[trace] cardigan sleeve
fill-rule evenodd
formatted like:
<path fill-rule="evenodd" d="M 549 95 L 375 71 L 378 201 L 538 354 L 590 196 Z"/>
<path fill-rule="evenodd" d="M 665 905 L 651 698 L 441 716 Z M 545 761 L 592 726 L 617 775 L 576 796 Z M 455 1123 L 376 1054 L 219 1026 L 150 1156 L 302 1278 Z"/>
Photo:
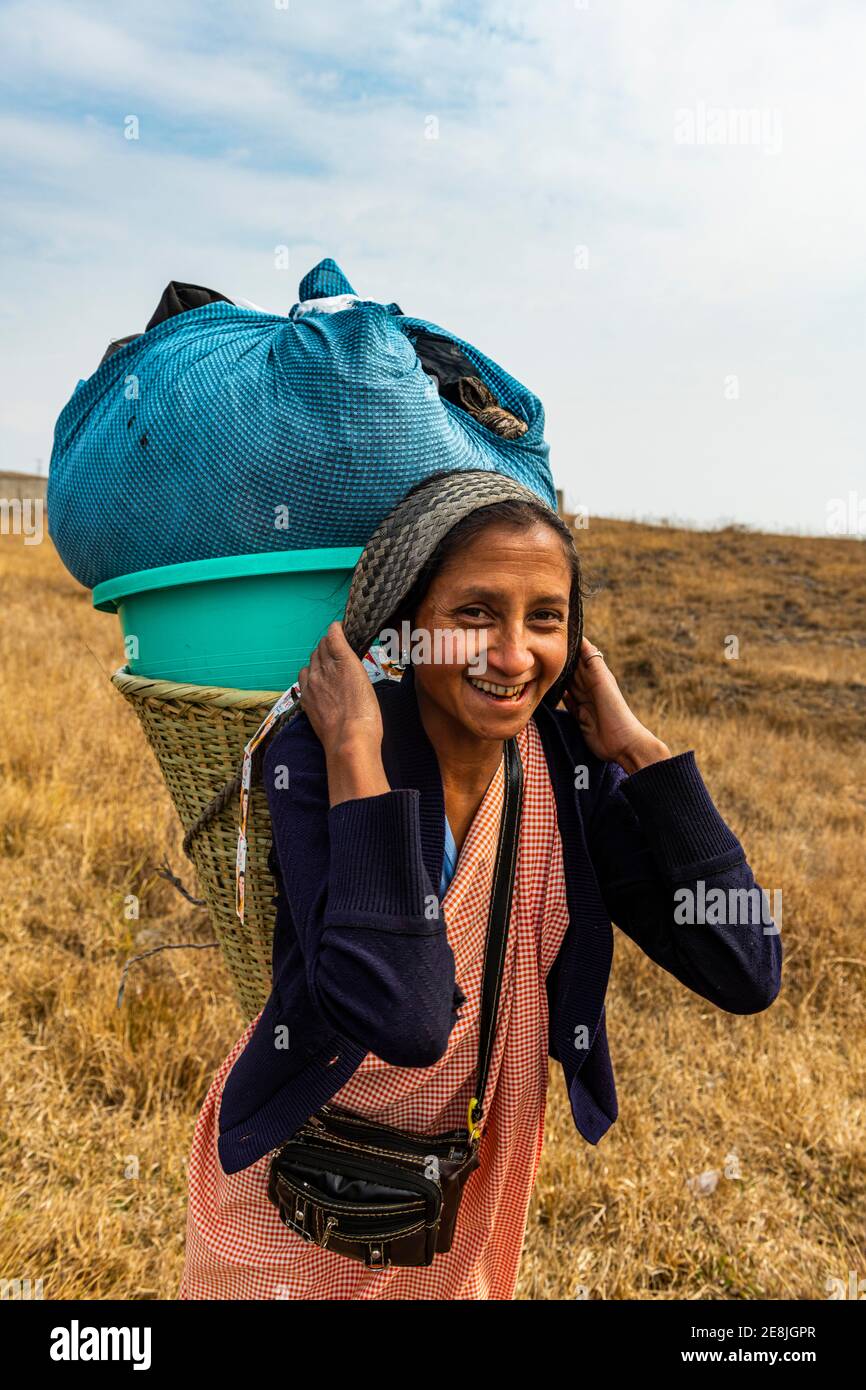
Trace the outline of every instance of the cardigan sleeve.
<path fill-rule="evenodd" d="M 695 992 L 729 1013 L 757 1013 L 770 1005 L 780 990 L 782 953 L 780 930 L 769 910 L 769 899 L 755 880 L 741 844 L 717 810 L 698 770 L 693 751 L 659 761 L 629 776 L 615 763 L 602 764 L 601 784 L 587 829 L 590 854 L 610 918 L 654 961 Z"/>
<path fill-rule="evenodd" d="M 273 846 L 304 964 L 308 991 L 315 1006 L 335 1027 L 392 1066 L 429 1066 L 444 1054 L 464 995 L 455 982 L 455 964 L 439 899 L 423 863 L 418 790 L 399 789 L 330 806 L 324 753 L 306 721 L 297 720 L 276 739 L 264 758 L 263 778 L 271 814 Z M 292 958 L 275 940 L 274 985 L 279 991 L 281 963 Z"/>

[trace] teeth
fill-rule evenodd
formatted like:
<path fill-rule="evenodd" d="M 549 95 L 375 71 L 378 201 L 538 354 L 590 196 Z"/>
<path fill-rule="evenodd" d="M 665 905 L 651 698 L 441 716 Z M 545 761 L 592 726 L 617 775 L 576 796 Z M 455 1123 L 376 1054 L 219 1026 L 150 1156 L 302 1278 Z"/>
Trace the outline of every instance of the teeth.
<path fill-rule="evenodd" d="M 501 696 L 517 697 L 522 691 L 525 686 L 521 685 L 508 687 L 481 680 L 476 678 L 469 677 L 470 683 L 482 690 Z"/>

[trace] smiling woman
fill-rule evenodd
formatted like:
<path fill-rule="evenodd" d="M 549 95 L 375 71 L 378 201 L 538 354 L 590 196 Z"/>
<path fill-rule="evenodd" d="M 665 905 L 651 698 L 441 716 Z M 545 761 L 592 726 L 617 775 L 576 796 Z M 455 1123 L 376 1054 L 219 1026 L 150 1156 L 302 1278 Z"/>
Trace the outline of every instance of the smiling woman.
<path fill-rule="evenodd" d="M 503 742 L 524 728 L 534 709 L 545 697 L 559 697 L 561 678 L 582 634 L 581 565 L 569 529 L 557 514 L 540 502 L 514 499 L 479 507 L 457 522 L 431 554 L 385 632 L 407 625 L 412 633 L 436 636 L 444 631 L 465 635 L 464 643 L 451 643 L 457 660 L 416 664 L 415 690 L 424 727 L 436 750 L 443 784 L 447 817 L 459 849 L 503 755 Z M 438 474 L 413 487 L 408 496 L 417 496 L 437 485 Z"/>
<path fill-rule="evenodd" d="M 767 1008 L 780 989 L 781 946 L 778 934 L 747 921 L 715 920 L 695 929 L 679 925 L 676 892 L 699 886 L 748 891 L 756 885 L 741 845 L 716 810 L 690 751 L 676 755 L 633 714 L 598 648 L 584 638 L 580 567 L 571 533 L 558 516 L 518 485 L 481 472 L 471 481 L 438 474 L 411 491 L 364 550 L 352 590 L 373 592 L 392 561 L 412 567 L 383 631 L 465 635 L 464 643 L 428 645 L 448 658 L 412 661 L 392 678 L 373 682 L 340 623 L 333 622 L 299 675 L 303 713 L 280 729 L 268 747 L 262 773 L 273 825 L 272 865 L 278 886 L 273 994 L 223 1062 L 201 1111 L 193 1144 L 183 1298 L 512 1299 L 528 1211 L 542 1150 L 549 1056 L 561 1063 L 576 1130 L 596 1144 L 618 1116 L 604 1010 L 616 922 L 655 962 L 719 1008 L 746 1014 Z M 405 1245 L 420 1228 L 404 1224 L 438 1185 L 426 1165 L 467 1121 L 473 1156 L 445 1241 L 411 1259 Z M 420 505 L 450 520 L 422 560 L 410 550 Z M 386 1202 L 405 1228 L 368 1241 L 370 1215 Z M 272 1200 L 281 1156 L 292 1151 L 291 1204 Z M 381 1166 L 397 1133 L 403 1165 Z M 514 872 L 510 897 L 500 895 L 504 862 Z M 402 1204 L 395 1205 L 395 1180 L 405 1179 Z M 454 840 L 450 875 L 446 849 L 449 824 Z"/>
<path fill-rule="evenodd" d="M 580 561 L 570 529 L 556 512 L 528 494 L 524 498 L 503 500 L 476 507 L 450 528 L 424 562 L 398 610 L 385 626 L 392 628 L 407 620 L 423 630 L 416 611 L 428 596 L 435 612 L 443 608 L 441 584 L 447 572 L 453 619 L 451 626 L 487 630 L 490 622 L 483 613 L 466 611 L 494 603 L 504 595 L 494 560 L 493 545 L 504 546 L 511 572 L 532 580 L 536 591 L 533 599 L 539 621 L 545 610 L 547 618 L 565 624 L 569 641 L 556 676 L 565 678 L 565 658 L 575 653 L 582 633 L 583 611 Z M 403 500 L 435 493 L 445 474 L 437 473 L 416 484 Z M 555 705 L 561 693 L 564 678 L 550 695 Z M 542 575 L 550 575 L 550 591 L 546 593 Z M 473 574 L 467 573 L 466 562 L 472 563 Z M 483 536 L 480 546 L 473 543 Z"/>

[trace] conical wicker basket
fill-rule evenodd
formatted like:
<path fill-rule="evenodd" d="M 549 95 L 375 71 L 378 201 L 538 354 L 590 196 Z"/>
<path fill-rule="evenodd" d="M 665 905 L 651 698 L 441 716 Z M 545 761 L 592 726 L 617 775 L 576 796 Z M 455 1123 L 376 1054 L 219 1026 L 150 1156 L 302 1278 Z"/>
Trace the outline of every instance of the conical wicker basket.
<path fill-rule="evenodd" d="M 189 829 L 210 801 L 237 772 L 246 745 L 282 692 L 241 690 L 174 683 L 135 676 L 123 667 L 112 676 L 112 683 L 134 708 L 155 755 L 185 831 Z M 238 827 L 238 802 L 233 799 L 192 842 L 190 854 L 243 1015 L 249 1021 L 260 1011 L 270 994 L 276 886 L 267 864 L 271 841 L 271 824 L 267 799 L 261 785 L 254 783 L 250 802 L 244 923 L 237 918 L 235 873 Z"/>

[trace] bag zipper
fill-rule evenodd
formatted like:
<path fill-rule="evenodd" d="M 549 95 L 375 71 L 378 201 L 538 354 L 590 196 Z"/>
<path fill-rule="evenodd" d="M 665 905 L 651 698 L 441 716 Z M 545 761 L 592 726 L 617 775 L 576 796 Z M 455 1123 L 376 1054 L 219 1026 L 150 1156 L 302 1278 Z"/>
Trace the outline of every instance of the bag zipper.
<path fill-rule="evenodd" d="M 427 1155 L 422 1158 L 416 1152 L 390 1147 L 375 1146 L 368 1144 L 364 1146 L 368 1153 L 380 1155 L 389 1164 L 401 1169 L 403 1161 L 415 1166 L 425 1167 Z M 306 1136 L 314 1142 L 326 1147 L 330 1145 L 340 1150 L 347 1150 L 353 1154 L 357 1153 L 356 1141 L 344 1136 L 332 1134 L 323 1130 Z M 299 1135 L 304 1135 L 304 1126 L 293 1139 L 297 1139 Z"/>
<path fill-rule="evenodd" d="M 428 1158 L 435 1157 L 438 1163 L 439 1155 L 431 1152 L 429 1146 L 421 1146 L 417 1149 L 402 1149 L 396 1145 L 383 1146 L 380 1131 L 369 1130 L 370 1139 L 365 1142 L 362 1135 L 347 1136 L 332 1133 L 325 1127 L 311 1130 L 306 1124 L 293 1137 L 305 1136 L 319 1143 L 347 1149 L 353 1153 L 357 1152 L 357 1146 L 360 1142 L 368 1152 L 382 1156 L 386 1160 L 399 1166 L 404 1162 L 426 1169 Z M 453 1146 L 447 1156 L 453 1160 L 469 1156 L 456 1151 Z M 374 1139 L 379 1139 L 378 1145 L 370 1141 Z"/>
<path fill-rule="evenodd" d="M 280 1177 L 287 1188 L 314 1204 L 330 1210 L 340 1211 L 346 1215 L 374 1214 L 399 1216 L 404 1213 L 420 1214 L 424 1206 L 424 1198 L 420 1195 L 414 1196 L 405 1202 L 389 1203 L 381 1198 L 378 1204 L 368 1204 L 364 1202 L 331 1197 L 311 1185 L 310 1180 L 296 1175 L 293 1169 L 291 1175 L 281 1171 Z"/>
<path fill-rule="evenodd" d="M 386 1138 L 393 1135 L 395 1139 L 407 1145 L 410 1153 L 428 1154 L 436 1152 L 436 1146 L 468 1146 L 468 1132 L 462 1129 L 449 1131 L 441 1135 L 424 1136 L 393 1127 L 372 1125 L 364 1119 L 337 1112 L 325 1104 L 320 1111 L 335 1128 L 342 1126 L 352 1127 L 357 1135 L 365 1135 L 372 1141 L 378 1140 L 381 1144 L 383 1133 Z M 315 1114 L 306 1123 L 316 1127 L 327 1128 Z"/>
<path fill-rule="evenodd" d="M 342 1171 L 351 1176 L 354 1171 L 383 1180 L 395 1181 L 394 1168 L 398 1169 L 404 1181 L 409 1188 L 433 1199 L 433 1220 L 438 1221 L 442 1210 L 443 1198 L 441 1189 L 436 1182 L 419 1174 L 409 1173 L 400 1169 L 399 1164 L 378 1163 L 339 1153 L 331 1154 L 325 1146 L 323 1157 L 334 1164 L 337 1171 Z M 297 1144 L 298 1157 L 302 1159 L 316 1152 L 313 1145 Z M 282 1149 L 287 1159 L 291 1160 L 291 1151 L 295 1140 L 290 1140 Z M 277 1173 L 279 1173 L 279 1154 L 277 1160 Z"/>

